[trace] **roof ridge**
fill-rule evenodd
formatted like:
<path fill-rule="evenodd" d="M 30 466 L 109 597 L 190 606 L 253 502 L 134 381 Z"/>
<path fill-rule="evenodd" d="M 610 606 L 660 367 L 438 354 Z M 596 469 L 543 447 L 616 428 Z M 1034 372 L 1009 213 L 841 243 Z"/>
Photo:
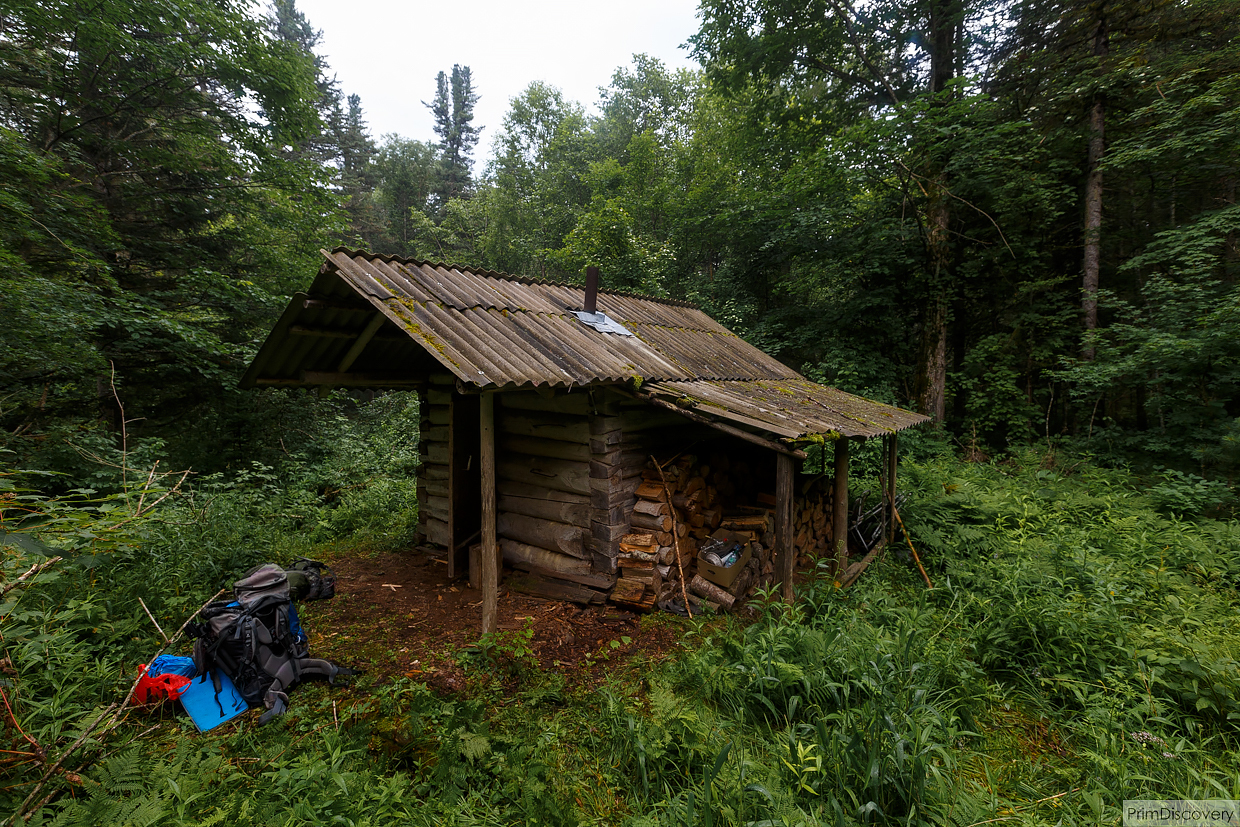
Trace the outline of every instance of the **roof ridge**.
<path fill-rule="evenodd" d="M 511 274 L 466 265 L 454 264 L 442 261 L 436 262 L 405 257 L 393 254 L 380 254 L 341 245 L 331 249 L 330 253 L 342 253 L 352 257 L 361 257 L 373 260 L 377 259 L 387 264 L 394 262 L 404 265 L 440 267 L 479 276 L 512 281 L 522 284 L 551 286 L 582 289 L 583 285 Z M 665 305 L 700 310 L 699 306 L 691 302 L 620 290 L 600 289 L 599 294 L 650 301 Z"/>

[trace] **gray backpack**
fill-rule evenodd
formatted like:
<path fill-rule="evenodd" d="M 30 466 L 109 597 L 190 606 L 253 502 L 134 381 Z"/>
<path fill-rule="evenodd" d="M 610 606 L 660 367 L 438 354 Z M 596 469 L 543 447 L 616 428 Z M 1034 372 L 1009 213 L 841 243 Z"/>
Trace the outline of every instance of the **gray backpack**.
<path fill-rule="evenodd" d="M 211 603 L 200 613 L 204 623 L 197 625 L 194 658 L 198 676 L 211 672 L 217 696 L 221 689 L 218 674 L 227 674 L 249 706 L 263 705 L 268 710 L 258 719 L 261 725 L 284 713 L 288 704 L 287 692 L 303 679 L 323 678 L 334 684 L 337 678 L 358 673 L 326 660 L 310 658 L 294 605 L 289 573 L 277 565 L 267 564 L 254 568 L 234 584 L 234 600 Z M 314 578 L 304 575 L 305 569 L 294 569 L 294 580 L 301 596 L 330 597 L 334 594 L 334 577 L 328 581 L 322 576 L 325 566 L 313 563 Z"/>

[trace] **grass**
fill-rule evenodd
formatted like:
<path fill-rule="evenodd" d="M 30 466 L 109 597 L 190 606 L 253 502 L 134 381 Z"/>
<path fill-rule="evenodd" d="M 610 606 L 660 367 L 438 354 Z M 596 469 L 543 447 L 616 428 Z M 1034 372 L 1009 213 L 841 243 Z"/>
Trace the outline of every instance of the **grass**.
<path fill-rule="evenodd" d="M 1167 477 L 1154 492 L 1123 472 L 1031 454 L 992 465 L 942 459 L 904 468 L 903 483 L 913 496 L 903 515 L 937 586 L 932 592 L 895 549 L 873 565 L 854 588 L 838 592 L 824 579 L 806 583 L 795 605 L 768 604 L 758 621 L 653 619 L 678 625 L 687 646 L 682 655 L 658 663 L 600 652 L 601 683 L 574 683 L 523 658 L 520 638 L 495 639 L 467 657 L 476 678 L 463 693 L 442 697 L 414 679 L 364 680 L 351 692 L 306 685 L 286 718 L 260 731 L 249 720 L 200 737 L 182 719 L 135 716 L 67 763 L 82 781 L 61 777 L 30 824 L 606 824 L 659 825 L 860 824 L 1117 824 L 1123 798 L 1239 798 L 1240 527 L 1213 503 L 1212 517 L 1190 517 Z M 91 717 L 125 687 L 123 675 L 150 647 L 145 618 L 128 610 L 136 595 L 156 601 L 184 576 L 177 559 L 193 547 L 195 577 L 255 559 L 323 548 L 291 540 L 285 526 L 254 522 L 240 492 L 221 492 L 221 513 L 240 515 L 226 527 L 175 520 L 85 542 L 97 551 L 5 598 L 3 630 L 16 721 L 54 756 L 63 751 Z M 38 761 L 2 760 L 5 807 L 15 808 L 39 773 Z M 90 522 L 68 509 L 58 512 L 76 531 Z M 11 545 L 5 565 L 12 573 L 25 562 Z M 200 599 L 196 590 L 185 591 L 166 610 Z M 29 752 L 10 723 L 11 749 Z M 240 560 L 234 547 L 238 537 L 252 543 Z"/>

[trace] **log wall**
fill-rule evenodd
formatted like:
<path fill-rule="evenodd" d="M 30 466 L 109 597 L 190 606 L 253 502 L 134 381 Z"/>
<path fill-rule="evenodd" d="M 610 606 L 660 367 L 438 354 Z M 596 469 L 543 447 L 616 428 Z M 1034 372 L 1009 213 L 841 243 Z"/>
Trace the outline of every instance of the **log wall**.
<path fill-rule="evenodd" d="M 595 572 L 588 543 L 590 527 L 590 391 L 582 390 L 546 397 L 530 390 L 496 394 L 498 528 L 503 558 L 511 565 L 539 576 L 605 589 L 611 581 Z"/>
<path fill-rule="evenodd" d="M 451 545 L 449 490 L 449 431 L 451 394 L 453 389 L 450 376 L 432 376 L 430 385 L 420 399 L 421 426 L 419 447 L 421 460 L 418 471 L 419 532 L 423 534 L 429 543 L 446 548 Z"/>

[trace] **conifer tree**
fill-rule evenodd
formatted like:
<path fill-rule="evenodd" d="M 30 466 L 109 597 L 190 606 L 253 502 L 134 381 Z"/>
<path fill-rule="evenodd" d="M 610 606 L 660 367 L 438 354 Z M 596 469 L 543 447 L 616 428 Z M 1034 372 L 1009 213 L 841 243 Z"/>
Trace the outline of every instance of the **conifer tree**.
<path fill-rule="evenodd" d="M 479 98 L 473 87 L 470 67 L 455 64 L 450 77 L 442 71 L 436 76 L 436 94 L 433 103 L 424 103 L 431 111 L 435 119 L 434 130 L 439 139 L 440 159 L 440 179 L 434 191 L 435 206 L 442 212 L 451 198 L 457 198 L 468 194 L 472 183 L 472 151 L 479 141 L 481 128 L 473 125 L 474 108 Z"/>

